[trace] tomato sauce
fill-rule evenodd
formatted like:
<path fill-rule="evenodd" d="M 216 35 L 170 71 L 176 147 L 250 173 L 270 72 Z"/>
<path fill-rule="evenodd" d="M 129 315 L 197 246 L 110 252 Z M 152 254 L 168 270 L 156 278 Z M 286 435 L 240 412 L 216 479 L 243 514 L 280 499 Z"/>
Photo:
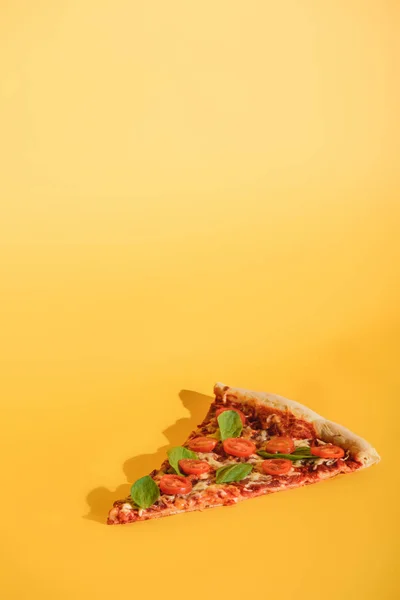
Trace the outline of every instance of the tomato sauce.
<path fill-rule="evenodd" d="M 262 406 L 257 406 L 257 410 L 251 406 L 244 403 L 235 402 L 233 398 L 227 403 L 223 403 L 218 399 L 214 402 L 210 411 L 200 427 L 205 427 L 215 413 L 222 408 L 230 408 L 239 410 L 245 415 L 247 423 L 251 428 L 256 430 L 265 429 L 269 436 L 288 436 L 295 439 L 313 439 L 317 437 L 313 424 L 303 419 L 297 417 L 289 411 L 283 411 L 272 407 Z"/>

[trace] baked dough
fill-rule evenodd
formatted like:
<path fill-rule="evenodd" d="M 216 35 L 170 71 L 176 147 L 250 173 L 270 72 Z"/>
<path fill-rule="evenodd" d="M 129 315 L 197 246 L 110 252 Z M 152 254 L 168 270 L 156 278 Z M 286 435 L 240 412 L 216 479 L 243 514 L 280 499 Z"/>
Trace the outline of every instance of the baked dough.
<path fill-rule="evenodd" d="M 260 406 L 267 406 L 275 408 L 282 411 L 289 411 L 297 417 L 312 423 L 315 429 L 318 438 L 326 442 L 335 444 L 349 451 L 351 455 L 365 467 L 371 466 L 373 464 L 379 462 L 380 457 L 376 450 L 365 440 L 351 431 L 341 425 L 325 419 L 314 411 L 299 403 L 277 395 L 263 392 L 250 391 L 245 389 L 227 386 L 222 383 L 216 383 L 214 387 L 215 396 L 227 402 L 231 399 L 237 402 L 245 403 L 255 407 Z"/>

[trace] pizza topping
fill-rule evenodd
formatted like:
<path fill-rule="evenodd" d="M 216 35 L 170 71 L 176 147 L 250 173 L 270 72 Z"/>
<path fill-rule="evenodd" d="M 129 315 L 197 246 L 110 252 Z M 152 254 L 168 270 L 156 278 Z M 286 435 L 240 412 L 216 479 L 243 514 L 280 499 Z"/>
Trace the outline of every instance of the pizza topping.
<path fill-rule="evenodd" d="M 186 495 L 190 493 L 192 489 L 192 484 L 189 479 L 182 476 L 176 475 L 169 475 L 167 474 L 162 477 L 159 483 L 159 486 L 162 492 L 166 494 L 173 495 L 178 494 L 182 495 Z"/>
<path fill-rule="evenodd" d="M 263 458 L 259 456 L 256 454 L 257 455 L 252 455 L 252 456 L 248 458 L 247 462 L 254 465 L 257 465 L 263 462 Z"/>
<path fill-rule="evenodd" d="M 196 452 L 207 453 L 213 451 L 218 442 L 218 440 L 214 438 L 203 436 L 197 437 L 189 440 L 188 444 L 190 449 Z"/>
<path fill-rule="evenodd" d="M 199 475 L 207 473 L 211 468 L 209 464 L 205 461 L 194 459 L 183 459 L 179 461 L 179 466 L 185 474 L 190 474 Z"/>
<path fill-rule="evenodd" d="M 293 440 L 296 447 L 296 448 L 303 447 L 309 447 L 312 440 L 304 439 L 300 439 L 296 440 Z"/>
<path fill-rule="evenodd" d="M 324 464 L 325 460 L 322 458 L 317 458 L 316 456 L 316 460 L 311 463 L 309 463 L 313 465 L 312 469 L 313 468 L 314 470 L 318 468 L 318 466 Z"/>
<path fill-rule="evenodd" d="M 282 475 L 287 474 L 291 470 L 292 466 L 292 461 L 285 459 L 271 459 L 265 460 L 262 464 L 262 468 L 265 473 L 271 475 Z"/>
<path fill-rule="evenodd" d="M 278 453 L 274 454 L 269 452 L 258 450 L 257 454 L 267 459 L 272 458 L 278 458 L 287 459 L 292 461 L 307 460 L 315 460 L 315 456 L 311 454 L 310 448 L 306 447 L 300 447 L 290 454 Z"/>
<path fill-rule="evenodd" d="M 228 438 L 223 441 L 223 447 L 226 453 L 234 456 L 241 457 L 247 457 L 256 452 L 256 447 L 254 443 L 250 440 L 243 438 Z"/>
<path fill-rule="evenodd" d="M 194 485 L 193 486 L 193 492 L 197 493 L 200 492 L 204 491 L 209 486 L 209 482 L 205 481 L 199 481 Z"/>
<path fill-rule="evenodd" d="M 260 430 L 257 435 L 255 439 L 259 442 L 261 443 L 266 441 L 267 439 L 268 434 L 266 430 Z"/>
<path fill-rule="evenodd" d="M 266 443 L 265 447 L 265 451 L 269 453 L 275 454 L 280 453 L 286 454 L 290 454 L 294 451 L 295 447 L 293 440 L 289 437 L 285 436 L 274 436 Z"/>
<path fill-rule="evenodd" d="M 308 439 L 316 437 L 316 432 L 312 423 L 299 418 L 289 411 L 283 411 L 271 406 L 264 406 L 259 408 L 258 414 L 261 424 L 261 428 L 267 430 L 270 435 L 290 436 L 293 439 Z"/>
<path fill-rule="evenodd" d="M 238 409 L 234 408 L 224 407 L 220 407 L 222 408 L 217 409 L 216 414 L 217 420 L 219 416 L 219 415 L 223 413 L 223 412 L 230 411 L 232 410 L 238 414 L 241 420 L 243 425 L 246 423 L 246 417 L 243 412 Z"/>
<path fill-rule="evenodd" d="M 216 475 L 216 484 L 227 483 L 240 481 L 248 476 L 254 467 L 251 464 L 239 463 L 238 464 L 228 465 L 221 468 L 217 470 Z"/>
<path fill-rule="evenodd" d="M 311 453 L 316 456 L 323 458 L 331 459 L 335 459 L 344 457 L 345 451 L 341 447 L 331 444 L 326 444 L 321 446 L 311 446 Z"/>
<path fill-rule="evenodd" d="M 220 457 L 214 453 L 199 453 L 198 456 L 199 459 L 207 462 L 213 470 L 216 470 L 222 466 L 224 466 L 224 463 L 217 459 L 221 458 Z"/>
<path fill-rule="evenodd" d="M 149 476 L 144 476 L 136 481 L 131 488 L 131 496 L 133 501 L 138 507 L 143 508 L 148 508 L 153 505 L 155 501 L 159 498 L 160 493 L 157 485 L 153 479 Z"/>
<path fill-rule="evenodd" d="M 174 501 L 176 495 L 194 497 L 198 494 L 213 489 L 212 481 L 218 484 L 227 484 L 241 481 L 247 478 L 249 483 L 244 486 L 249 493 L 251 485 L 267 485 L 270 476 L 287 475 L 293 466 L 298 467 L 301 473 L 308 463 L 315 466 L 306 472 L 312 473 L 324 463 L 329 467 L 334 467 L 334 463 L 345 456 L 344 450 L 337 446 L 315 439 L 293 440 L 290 436 L 276 435 L 266 440 L 267 436 L 253 431 L 250 427 L 243 427 L 246 417 L 239 409 L 220 408 L 216 413 L 219 429 L 216 433 L 223 440 L 216 450 L 218 442 L 217 437 L 201 436 L 189 440 L 187 448 L 182 446 L 174 447 L 168 451 L 168 458 L 171 469 L 157 472 L 156 481 L 150 476 L 142 477 L 131 488 L 132 507 L 141 510 L 149 508 L 156 502 L 156 507 L 165 499 Z M 225 454 L 248 460 L 230 463 Z M 265 449 L 257 451 L 256 444 L 263 444 Z M 222 458 L 212 453 L 213 449 L 220 454 Z M 240 437 L 243 432 L 247 437 Z M 200 482 L 198 478 L 207 480 Z M 164 496 L 160 497 L 160 489 Z"/>
<path fill-rule="evenodd" d="M 186 448 L 181 446 L 177 446 L 170 449 L 167 453 L 169 462 L 174 471 L 179 475 L 183 475 L 182 474 L 179 468 L 179 462 L 184 459 L 197 459 L 197 455 L 192 451 Z"/>
<path fill-rule="evenodd" d="M 250 475 L 249 480 L 250 478 L 250 482 L 255 483 L 253 482 L 263 483 L 264 481 L 268 481 L 272 478 L 270 476 L 265 474 L 263 471 L 259 471 L 253 470 Z"/>
<path fill-rule="evenodd" d="M 237 411 L 233 410 L 224 410 L 217 418 L 218 423 L 220 431 L 221 440 L 225 440 L 228 438 L 236 438 L 240 436 L 243 428 L 243 424 L 241 419 Z"/>

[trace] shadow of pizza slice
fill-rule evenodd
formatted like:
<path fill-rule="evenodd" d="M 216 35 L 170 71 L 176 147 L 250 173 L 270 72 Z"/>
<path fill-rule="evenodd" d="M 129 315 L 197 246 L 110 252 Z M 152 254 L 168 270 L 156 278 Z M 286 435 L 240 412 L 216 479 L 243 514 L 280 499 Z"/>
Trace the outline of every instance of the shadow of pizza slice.
<path fill-rule="evenodd" d="M 341 425 L 327 420 L 303 405 L 276 395 L 231 387 L 218 382 L 214 387 L 215 397 L 204 420 L 182 445 L 170 449 L 161 468 L 137 480 L 132 486 L 129 497 L 115 502 L 108 516 L 108 524 L 122 524 L 153 519 L 174 514 L 233 504 L 250 498 L 319 482 L 342 473 L 346 474 L 369 466 L 381 460 L 378 454 L 369 443 Z"/>

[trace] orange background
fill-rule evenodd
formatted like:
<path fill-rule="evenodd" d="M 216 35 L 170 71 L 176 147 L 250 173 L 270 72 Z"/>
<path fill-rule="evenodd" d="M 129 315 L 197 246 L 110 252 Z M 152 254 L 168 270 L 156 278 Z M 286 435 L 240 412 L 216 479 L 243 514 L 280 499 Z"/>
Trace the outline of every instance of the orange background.
<path fill-rule="evenodd" d="M 143 595 L 170 599 L 214 596 L 243 598 L 395 600 L 400 594 L 396 560 L 399 534 L 398 501 L 399 288 L 400 225 L 399 114 L 400 101 L 398 72 L 400 5 L 395 1 L 218 1 L 38 0 L 3 0 L 0 5 L 0 216 L 1 534 L 2 544 L 0 596 L 6 600 L 101 600 Z M 249 501 L 233 508 L 186 515 L 125 527 L 103 526 L 111 502 L 129 489 L 129 484 L 161 463 L 168 445 L 180 443 L 205 413 L 214 381 L 279 393 L 302 402 L 370 440 L 382 455 L 383 463 L 366 471 L 312 487 Z"/>

